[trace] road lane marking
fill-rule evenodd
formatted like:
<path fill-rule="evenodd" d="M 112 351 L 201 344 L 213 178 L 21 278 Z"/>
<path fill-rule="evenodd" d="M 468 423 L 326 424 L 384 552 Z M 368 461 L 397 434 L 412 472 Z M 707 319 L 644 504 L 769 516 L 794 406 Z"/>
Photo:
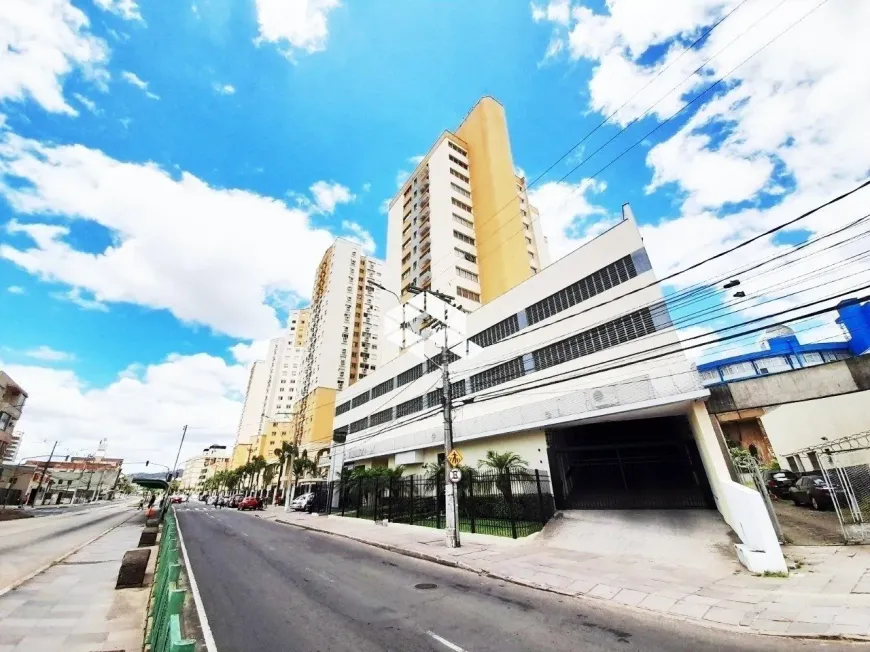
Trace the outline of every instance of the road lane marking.
<path fill-rule="evenodd" d="M 179 540 L 185 563 L 190 588 L 193 595 L 196 608 L 199 618 L 205 644 L 208 652 L 217 652 L 217 648 L 212 631 L 209 625 L 208 620 L 203 604 L 201 595 L 190 563 L 190 559 L 186 548 L 180 522 L 176 521 Z"/>
<path fill-rule="evenodd" d="M 466 652 L 464 649 L 447 640 L 431 631 L 427 630 L 426 634 L 446 647 L 456 652 Z"/>

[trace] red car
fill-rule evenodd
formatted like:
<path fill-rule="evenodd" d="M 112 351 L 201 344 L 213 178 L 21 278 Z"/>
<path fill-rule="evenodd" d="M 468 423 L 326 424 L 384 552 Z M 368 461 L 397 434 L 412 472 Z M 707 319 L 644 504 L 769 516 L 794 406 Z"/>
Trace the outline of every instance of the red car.
<path fill-rule="evenodd" d="M 238 503 L 237 508 L 242 511 L 250 509 L 252 510 L 256 510 L 258 506 L 258 499 L 252 496 L 249 496 L 244 498 Z"/>
<path fill-rule="evenodd" d="M 173 504 L 179 504 L 183 502 L 183 497 L 181 496 L 172 496 L 170 499 L 170 503 Z"/>

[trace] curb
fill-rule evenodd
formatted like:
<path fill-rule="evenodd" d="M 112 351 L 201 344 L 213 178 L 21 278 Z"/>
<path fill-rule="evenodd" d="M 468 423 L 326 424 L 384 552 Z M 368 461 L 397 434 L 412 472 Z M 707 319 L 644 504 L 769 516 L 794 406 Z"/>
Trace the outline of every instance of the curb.
<path fill-rule="evenodd" d="M 712 629 L 740 633 L 748 635 L 771 637 L 782 639 L 798 639 L 863 642 L 870 641 L 870 637 L 858 635 L 799 635 L 758 631 L 745 626 L 735 626 L 683 616 L 658 612 L 640 608 L 635 606 L 616 603 L 592 596 L 565 591 L 558 588 L 541 585 L 518 578 L 476 568 L 463 562 L 449 560 L 430 554 L 410 550 L 389 544 L 371 541 L 351 535 L 319 529 L 311 526 L 276 518 L 274 522 L 322 534 L 338 537 L 405 556 L 435 563 L 443 566 L 471 572 L 481 576 L 506 582 L 527 588 L 573 598 L 649 616 L 653 615 Z"/>
<path fill-rule="evenodd" d="M 7 587 L 0 589 L 0 597 L 16 589 L 25 583 L 66 559 L 125 523 L 132 518 L 135 514 L 131 514 L 125 519 L 69 551 L 63 554 L 27 575 L 15 581 Z"/>

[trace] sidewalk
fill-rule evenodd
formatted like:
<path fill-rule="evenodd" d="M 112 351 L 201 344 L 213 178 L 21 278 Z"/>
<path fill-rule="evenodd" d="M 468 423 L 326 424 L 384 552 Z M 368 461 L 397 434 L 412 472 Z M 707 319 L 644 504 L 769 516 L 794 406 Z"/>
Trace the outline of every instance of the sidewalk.
<path fill-rule="evenodd" d="M 139 514 L 69 557 L 0 598 L 0 652 L 25 651 L 56 652 L 137 651 L 142 649 L 144 618 L 150 587 L 118 590 L 114 588 L 123 553 L 137 545 L 144 518 Z"/>
<path fill-rule="evenodd" d="M 444 531 L 392 523 L 386 526 L 359 519 L 283 512 L 283 508 L 269 508 L 260 518 L 337 535 L 404 554 L 468 570 L 526 586 L 578 597 L 592 598 L 685 621 L 732 630 L 775 635 L 841 637 L 870 641 L 870 551 L 859 546 L 787 547 L 786 554 L 798 566 L 787 578 L 754 576 L 736 565 L 726 572 L 675 564 L 657 563 L 622 555 L 592 554 L 551 547 L 539 536 L 516 540 L 484 535 L 462 534 L 462 548 L 450 550 L 444 546 Z"/>

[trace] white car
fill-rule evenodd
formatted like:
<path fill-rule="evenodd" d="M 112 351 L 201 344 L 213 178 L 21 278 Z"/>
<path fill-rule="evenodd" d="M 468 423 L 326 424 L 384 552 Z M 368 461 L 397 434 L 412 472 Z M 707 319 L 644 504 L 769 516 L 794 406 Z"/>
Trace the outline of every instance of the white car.
<path fill-rule="evenodd" d="M 292 501 L 290 505 L 294 510 L 299 511 L 303 511 L 307 509 L 314 498 L 314 494 L 310 492 L 296 497 Z"/>

